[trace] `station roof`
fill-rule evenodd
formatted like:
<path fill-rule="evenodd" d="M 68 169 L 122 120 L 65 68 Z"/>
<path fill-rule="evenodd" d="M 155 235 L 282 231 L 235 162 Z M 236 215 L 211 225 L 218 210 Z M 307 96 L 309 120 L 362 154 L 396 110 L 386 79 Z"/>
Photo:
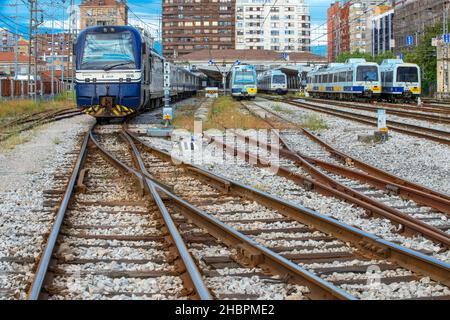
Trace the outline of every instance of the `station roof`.
<path fill-rule="evenodd" d="M 243 64 L 250 64 L 256 67 L 257 72 L 260 72 L 271 69 L 278 69 L 290 76 L 296 76 L 298 72 L 310 65 L 323 64 L 327 63 L 327 58 L 315 55 L 309 52 L 294 52 L 288 53 L 288 60 L 283 59 L 283 53 L 269 50 L 236 50 L 232 49 L 220 50 L 211 50 L 205 49 L 186 54 L 174 59 L 175 64 L 188 64 L 195 68 L 209 77 L 221 82 L 223 72 L 228 72 L 235 62 L 238 60 Z M 209 65 L 210 60 L 214 60 L 215 65 Z"/>
<path fill-rule="evenodd" d="M 233 63 L 237 60 L 239 60 L 243 63 L 248 63 L 248 64 L 276 62 L 283 63 L 301 63 L 305 64 L 326 63 L 327 58 L 315 55 L 309 52 L 294 52 L 288 53 L 289 59 L 288 61 L 283 59 L 283 53 L 270 50 L 237 50 L 233 49 L 217 50 L 212 50 L 204 49 L 180 56 L 174 60 L 176 62 L 180 62 L 198 63 L 207 62 L 211 59 L 214 59 L 216 63 Z"/>

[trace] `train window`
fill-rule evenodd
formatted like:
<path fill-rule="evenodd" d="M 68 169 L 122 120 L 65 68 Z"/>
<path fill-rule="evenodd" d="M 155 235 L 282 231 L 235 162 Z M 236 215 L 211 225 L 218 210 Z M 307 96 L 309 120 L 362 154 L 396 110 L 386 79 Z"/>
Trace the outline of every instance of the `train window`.
<path fill-rule="evenodd" d="M 286 82 L 285 76 L 283 75 L 274 75 L 272 79 L 272 83 L 277 84 L 285 84 Z"/>
<path fill-rule="evenodd" d="M 86 36 L 82 53 L 81 64 L 81 69 L 110 69 L 120 67 L 123 69 L 132 69 L 136 68 L 135 59 L 135 48 L 133 36 L 131 32 L 125 31 L 126 32 L 112 33 L 88 33 Z"/>
<path fill-rule="evenodd" d="M 246 69 L 242 69 L 235 72 L 235 77 L 234 82 L 237 83 L 252 83 L 256 82 L 256 80 L 254 72 L 251 70 Z"/>
<path fill-rule="evenodd" d="M 336 83 L 338 82 L 338 74 L 335 74 L 333 75 L 334 79 L 333 77 L 333 82 Z"/>
<path fill-rule="evenodd" d="M 397 82 L 417 82 L 419 81 L 418 70 L 416 67 L 399 67 L 397 70 Z"/>
<path fill-rule="evenodd" d="M 353 82 L 353 71 L 348 71 L 347 73 L 347 77 L 346 75 L 347 82 Z"/>
<path fill-rule="evenodd" d="M 392 83 L 393 81 L 393 71 L 389 71 L 391 72 L 387 72 L 386 71 L 385 76 L 384 82 L 388 83 Z"/>
<path fill-rule="evenodd" d="M 331 83 L 333 82 L 333 75 L 332 74 L 328 74 L 328 81 L 326 82 Z"/>
<path fill-rule="evenodd" d="M 339 75 L 339 82 L 346 82 L 346 72 L 340 72 Z"/>
<path fill-rule="evenodd" d="M 378 73 L 378 67 L 376 66 L 361 66 L 357 67 L 357 81 L 377 81 L 379 80 Z"/>

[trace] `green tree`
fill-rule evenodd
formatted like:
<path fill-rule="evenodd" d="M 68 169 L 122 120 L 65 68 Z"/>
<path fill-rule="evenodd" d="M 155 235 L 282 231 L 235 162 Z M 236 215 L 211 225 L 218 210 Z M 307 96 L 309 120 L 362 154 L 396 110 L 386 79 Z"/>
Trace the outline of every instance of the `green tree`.
<path fill-rule="evenodd" d="M 345 52 L 341 54 L 336 58 L 336 62 L 340 63 L 344 63 L 347 60 L 351 58 L 363 58 L 367 60 L 365 61 L 372 62 L 373 60 L 373 58 L 370 54 L 366 53 L 362 53 L 358 51 L 350 53 L 351 52 Z"/>
<path fill-rule="evenodd" d="M 435 88 L 437 80 L 437 66 L 436 47 L 432 47 L 432 39 L 442 34 L 443 27 L 442 23 L 437 23 L 434 25 L 426 27 L 424 36 L 422 40 L 417 47 L 404 51 L 405 62 L 415 63 L 421 67 L 422 75 L 422 85 L 425 94 L 429 94 L 431 88 Z"/>
<path fill-rule="evenodd" d="M 389 51 L 376 56 L 373 56 L 368 53 L 362 53 L 358 51 L 352 53 L 348 52 L 342 54 L 337 57 L 336 62 L 343 63 L 347 60 L 351 58 L 364 58 L 366 61 L 371 62 L 376 62 L 380 65 L 382 61 L 386 59 L 395 59 L 396 57 L 394 53 Z"/>

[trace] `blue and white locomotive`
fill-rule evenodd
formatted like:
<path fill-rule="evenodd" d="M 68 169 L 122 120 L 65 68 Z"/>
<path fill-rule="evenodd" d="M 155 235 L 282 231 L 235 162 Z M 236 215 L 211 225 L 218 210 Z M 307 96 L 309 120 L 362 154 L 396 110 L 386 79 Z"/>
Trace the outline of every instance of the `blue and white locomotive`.
<path fill-rule="evenodd" d="M 379 66 L 375 63 L 368 62 L 364 59 L 350 59 L 343 63 L 332 63 L 326 66 L 321 66 L 317 67 L 308 73 L 308 83 L 307 88 L 308 92 L 312 97 L 316 97 L 336 99 L 346 99 L 363 98 L 370 99 L 379 97 L 382 92 Z"/>
<path fill-rule="evenodd" d="M 279 70 L 270 70 L 265 72 L 264 72 L 258 76 L 258 90 L 263 92 L 272 93 L 282 94 L 286 94 L 288 90 L 287 83 L 287 77 L 284 73 Z"/>
<path fill-rule="evenodd" d="M 417 64 L 406 63 L 401 59 L 388 59 L 383 61 L 380 67 L 382 86 L 382 97 L 388 100 L 406 100 L 415 101 L 421 94 L 421 79 L 420 68 Z"/>
<path fill-rule="evenodd" d="M 76 74 L 75 83 L 77 102 L 77 106 L 87 113 L 96 117 L 122 117 L 144 109 L 149 109 L 160 105 L 164 96 L 163 82 L 164 58 L 153 50 L 149 37 L 144 32 L 129 26 L 100 26 L 89 28 L 81 32 L 78 37 L 75 49 L 76 61 Z M 195 93 L 200 84 L 200 79 L 189 71 L 179 67 L 171 67 L 171 76 L 172 94 L 176 97 Z"/>
<path fill-rule="evenodd" d="M 257 92 L 257 81 L 256 70 L 254 66 L 250 65 L 239 65 L 233 67 L 231 73 L 230 85 L 231 91 L 232 96 L 236 98 L 250 98 L 255 99 Z"/>

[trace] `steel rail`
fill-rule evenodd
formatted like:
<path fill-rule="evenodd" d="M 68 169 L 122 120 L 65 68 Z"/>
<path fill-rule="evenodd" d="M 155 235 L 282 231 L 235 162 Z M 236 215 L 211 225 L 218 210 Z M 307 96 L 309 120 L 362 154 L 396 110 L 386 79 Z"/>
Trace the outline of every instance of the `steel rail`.
<path fill-rule="evenodd" d="M 31 286 L 27 294 L 27 300 L 38 300 L 47 272 L 49 265 L 62 224 L 66 212 L 71 198 L 78 175 L 85 160 L 87 153 L 89 138 L 89 133 L 86 133 L 77 159 L 70 178 L 66 187 L 64 195 L 62 199 L 51 230 L 46 242 L 45 248 L 40 257 L 36 272 L 35 272 Z"/>
<path fill-rule="evenodd" d="M 151 176 L 147 170 L 140 154 L 133 142 L 132 137 L 127 134 L 127 139 L 130 144 L 142 172 L 146 177 L 147 183 L 152 194 L 157 190 L 172 201 L 182 209 L 184 214 L 198 225 L 205 228 L 210 233 L 230 246 L 239 248 L 244 256 L 247 256 L 255 266 L 267 265 L 278 274 L 283 277 L 287 275 L 297 283 L 302 285 L 306 285 L 312 292 L 313 298 L 319 299 L 355 299 L 354 297 L 343 290 L 325 281 L 303 268 L 297 265 L 268 249 L 258 244 L 253 240 L 248 237 L 207 214 L 174 194 L 168 190 L 159 186 L 154 183 L 155 178 L 148 178 L 147 176 Z M 156 195 L 163 206 L 161 199 L 158 194 Z M 171 220 L 169 213 L 167 213 L 169 219 Z"/>
<path fill-rule="evenodd" d="M 316 99 L 308 99 L 308 101 L 319 103 L 327 103 L 331 105 L 345 108 L 355 110 L 363 110 L 372 112 L 376 113 L 378 109 L 382 108 L 389 112 L 387 113 L 407 118 L 435 122 L 439 123 L 450 124 L 450 119 L 447 115 L 443 116 L 435 114 L 423 113 L 415 111 L 402 110 L 398 108 L 394 108 L 386 105 L 376 106 L 356 105 L 352 105 L 348 103 L 344 102 L 336 101 L 322 100 L 316 101 Z"/>
<path fill-rule="evenodd" d="M 267 150 L 275 151 L 296 164 L 303 166 L 303 162 L 300 161 L 300 158 L 306 160 L 309 164 L 318 166 L 332 173 L 344 176 L 348 178 L 359 180 L 360 182 L 369 184 L 376 188 L 394 193 L 407 199 L 412 200 L 420 204 L 428 206 L 438 210 L 450 216 L 450 201 L 428 193 L 401 185 L 391 181 L 372 176 L 366 173 L 353 170 L 349 168 L 331 163 L 293 151 L 282 137 L 277 132 L 273 131 L 283 148 L 279 148 L 257 140 L 247 135 L 242 134 L 238 131 L 234 131 L 236 136 L 240 139 L 251 143 L 256 146 L 264 148 Z M 270 124 L 271 124 L 266 118 L 265 120 Z"/>
<path fill-rule="evenodd" d="M 425 127 L 417 125 L 391 120 L 387 120 L 388 127 L 394 126 L 394 128 L 398 128 L 398 126 L 408 128 L 408 129 L 424 131 L 428 133 L 439 135 L 443 137 L 450 137 L 450 131 Z M 373 116 L 370 116 L 342 110 L 329 108 L 325 106 L 318 106 L 306 101 L 299 102 L 294 99 L 288 99 L 289 103 L 292 103 L 302 105 L 306 105 L 312 107 L 317 107 L 323 110 L 329 110 L 343 114 L 365 119 L 368 118 L 373 120 L 371 123 L 375 125 L 377 124 L 377 117 Z"/>
<path fill-rule="evenodd" d="M 403 213 L 346 186 L 329 177 L 313 167 L 305 160 L 300 157 L 296 154 L 290 154 L 295 161 L 296 161 L 312 175 L 318 180 L 311 179 L 302 176 L 284 167 L 278 166 L 277 175 L 284 177 L 303 187 L 316 190 L 320 193 L 327 196 L 334 196 L 363 208 L 370 213 L 390 220 L 402 226 L 404 234 L 420 234 L 429 239 L 450 248 L 450 236 L 446 233 L 421 221 L 416 220 L 408 215 Z M 236 146 L 229 145 L 217 140 L 213 137 L 209 137 L 216 145 L 220 146 L 226 151 L 245 160 L 254 158 L 259 166 L 268 167 L 272 166 L 270 162 L 262 159 L 257 155 L 253 154 L 248 151 L 242 151 Z"/>
<path fill-rule="evenodd" d="M 25 131 L 30 130 L 35 127 L 41 125 L 61 120 L 84 114 L 80 111 L 72 108 L 73 109 L 61 110 L 55 112 L 46 114 L 46 115 L 36 119 L 29 119 L 21 123 L 13 124 L 8 124 L 0 130 L 0 141 L 4 141 L 16 133 Z M 19 128 L 15 128 L 15 126 L 20 126 L 23 125 L 23 127 Z M 3 130 L 10 128 L 10 130 L 2 132 Z"/>
<path fill-rule="evenodd" d="M 356 167 L 368 173 L 373 176 L 386 180 L 391 181 L 396 184 L 423 192 L 450 201 L 450 196 L 425 187 L 416 183 L 408 181 L 388 172 L 373 166 L 351 156 L 333 147 L 329 144 L 315 135 L 314 134 L 297 123 L 286 117 L 282 116 L 271 110 L 265 107 L 255 103 L 259 107 L 263 109 L 276 117 L 280 118 L 294 125 L 306 135 L 310 139 L 326 149 L 333 157 L 345 163 L 352 163 Z"/>
<path fill-rule="evenodd" d="M 450 145 L 450 139 L 445 138 L 444 136 L 450 136 L 450 132 L 422 127 L 393 121 L 388 121 L 388 127 L 394 131 L 430 140 L 444 144 Z M 377 126 L 376 118 L 365 115 L 360 115 L 345 111 L 332 109 L 324 107 L 313 105 L 306 102 L 297 102 L 285 99 L 267 98 L 268 100 L 286 102 L 291 105 L 323 113 L 358 122 L 370 125 L 371 126 Z M 442 136 L 433 135 L 431 134 L 434 133 Z M 419 132 L 416 130 L 423 131 L 425 132 Z M 373 119 L 373 121 L 367 119 Z"/>
<path fill-rule="evenodd" d="M 417 273 L 426 275 L 434 280 L 450 286 L 450 264 L 444 262 L 415 251 L 395 244 L 359 229 L 350 226 L 329 217 L 320 214 L 301 206 L 271 195 L 256 189 L 224 177 L 213 173 L 201 167 L 183 162 L 181 159 L 177 159 L 168 153 L 153 146 L 142 140 L 127 129 L 124 130 L 137 142 L 150 152 L 158 157 L 168 161 L 174 160 L 193 175 L 209 182 L 214 179 L 217 185 L 223 185 L 224 181 L 226 182 L 225 189 L 234 194 L 240 196 L 244 196 L 270 208 L 277 210 L 281 213 L 299 222 L 307 225 L 325 233 L 330 234 L 339 239 L 346 242 L 350 242 L 363 252 L 369 256 L 388 260 L 396 263 L 402 267 Z"/>
<path fill-rule="evenodd" d="M 108 160 L 114 162 L 119 167 L 127 171 L 136 177 L 152 197 L 159 210 L 172 240 L 174 246 L 185 267 L 186 271 L 183 278 L 185 282 L 185 287 L 194 293 L 196 298 L 197 297 L 202 300 L 211 300 L 212 296 L 209 290 L 206 286 L 198 269 L 181 236 L 173 220 L 167 210 L 160 196 L 156 191 L 156 185 L 160 188 L 165 185 L 151 180 L 148 174 L 143 174 L 142 168 L 143 164 L 141 157 L 136 157 L 136 158 L 140 167 L 139 171 L 132 168 L 120 161 L 104 148 L 100 144 L 95 138 L 91 132 L 91 139 L 100 152 L 106 156 Z M 137 150 L 134 144 L 128 136 L 124 135 L 134 154 L 136 155 Z"/>
<path fill-rule="evenodd" d="M 308 101 L 319 103 L 327 103 L 332 105 L 350 109 L 370 111 L 377 112 L 377 110 L 381 108 L 385 109 L 391 114 L 421 120 L 450 124 L 449 112 L 442 111 L 442 112 L 434 112 L 427 108 L 421 107 L 402 107 L 384 103 L 369 105 L 362 104 L 358 104 L 352 105 L 356 102 L 348 102 L 313 98 L 309 98 Z M 442 113 L 445 115 L 440 115 Z"/>

